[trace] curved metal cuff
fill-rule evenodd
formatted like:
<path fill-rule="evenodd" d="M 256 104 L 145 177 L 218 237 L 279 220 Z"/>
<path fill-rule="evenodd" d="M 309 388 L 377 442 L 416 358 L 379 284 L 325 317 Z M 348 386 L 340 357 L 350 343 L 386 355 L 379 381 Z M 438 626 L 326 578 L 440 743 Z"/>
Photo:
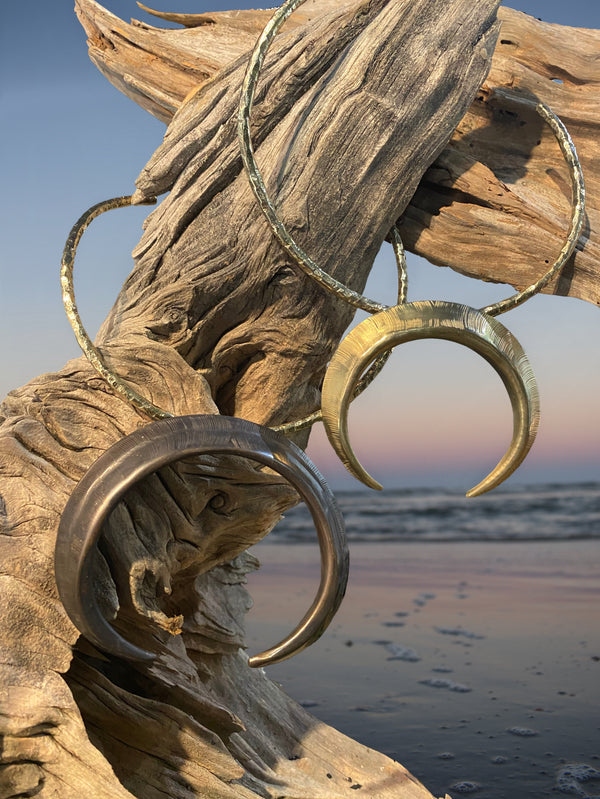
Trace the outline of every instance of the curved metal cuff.
<path fill-rule="evenodd" d="M 135 483 L 161 467 L 183 458 L 205 454 L 231 454 L 249 458 L 274 470 L 290 482 L 307 504 L 316 527 L 321 554 L 321 579 L 317 594 L 309 610 L 292 633 L 276 645 L 249 659 L 250 666 L 256 667 L 279 662 L 301 651 L 319 638 L 332 620 L 344 596 L 348 575 L 348 553 L 343 520 L 334 497 L 320 473 L 304 453 L 281 434 L 243 419 L 213 415 L 194 415 L 161 420 L 138 430 L 115 443 L 95 462 L 75 488 L 63 512 L 59 527 L 55 555 L 55 574 L 60 597 L 69 616 L 80 632 L 102 650 L 127 659 L 151 661 L 155 655 L 128 642 L 111 626 L 101 613 L 94 589 L 93 556 L 103 524 L 118 502 Z"/>
<path fill-rule="evenodd" d="M 365 368 L 380 354 L 408 341 L 431 338 L 452 340 L 478 353 L 492 365 L 501 378 L 509 395 L 513 411 L 513 436 L 509 449 L 492 472 L 466 495 L 473 496 L 489 491 L 505 480 L 520 464 L 533 444 L 539 423 L 539 399 L 535 378 L 528 360 L 519 342 L 499 321 L 475 309 L 457 303 L 422 301 L 394 307 L 365 319 L 343 339 L 330 363 L 324 379 L 322 395 L 323 420 L 329 440 L 337 454 L 351 474 L 371 488 L 383 488 L 364 469 L 353 452 L 348 436 L 348 404 L 354 388 Z"/>

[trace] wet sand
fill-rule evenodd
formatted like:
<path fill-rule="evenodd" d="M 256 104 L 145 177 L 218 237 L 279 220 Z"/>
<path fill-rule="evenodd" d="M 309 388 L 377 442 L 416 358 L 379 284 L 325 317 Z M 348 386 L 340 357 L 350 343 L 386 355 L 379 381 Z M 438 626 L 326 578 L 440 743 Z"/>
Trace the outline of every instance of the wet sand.
<path fill-rule="evenodd" d="M 269 668 L 269 675 L 314 715 L 360 741 L 400 761 L 438 797 L 472 795 L 481 799 L 543 799 L 561 794 L 583 797 L 600 797 L 600 543 L 586 541 L 533 543 L 357 544 L 351 548 L 351 570 L 348 593 L 334 622 L 319 642 L 291 660 Z M 318 546 L 262 543 L 253 550 L 262 562 L 262 569 L 248 579 L 255 606 L 248 618 L 249 651 L 256 652 L 285 636 L 307 611 L 319 581 Z"/>

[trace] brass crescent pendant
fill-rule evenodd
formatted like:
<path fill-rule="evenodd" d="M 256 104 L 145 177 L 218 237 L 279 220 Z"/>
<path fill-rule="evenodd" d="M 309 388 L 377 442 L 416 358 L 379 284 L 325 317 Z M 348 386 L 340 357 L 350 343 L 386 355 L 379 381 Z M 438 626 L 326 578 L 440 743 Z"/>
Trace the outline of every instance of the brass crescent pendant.
<path fill-rule="evenodd" d="M 69 616 L 80 632 L 102 650 L 127 659 L 150 661 L 156 656 L 128 642 L 112 627 L 101 613 L 94 590 L 93 571 L 93 554 L 105 520 L 126 491 L 138 481 L 163 466 L 183 458 L 210 453 L 232 454 L 249 458 L 271 468 L 290 482 L 308 506 L 317 530 L 321 556 L 321 580 L 316 596 L 309 610 L 290 635 L 273 647 L 249 659 L 249 666 L 258 667 L 279 662 L 301 651 L 320 637 L 337 611 L 345 592 L 348 575 L 348 552 L 343 519 L 334 497 L 323 478 L 304 452 L 279 433 L 243 419 L 213 415 L 195 415 L 165 419 L 143 427 L 114 444 L 95 462 L 75 488 L 63 512 L 58 531 L 55 555 L 55 576 L 60 597 Z"/>
<path fill-rule="evenodd" d="M 527 357 L 517 339 L 496 319 L 468 306 L 447 302 L 421 301 L 394 307 L 369 317 L 359 324 L 342 340 L 327 369 L 322 390 L 322 416 L 328 437 L 335 451 L 352 475 L 371 488 L 382 489 L 381 485 L 366 472 L 354 454 L 348 437 L 348 405 L 355 386 L 365 369 L 377 355 L 405 342 L 428 338 L 448 339 L 466 346 L 483 356 L 494 368 L 501 378 L 510 397 L 513 413 L 513 435 L 509 449 L 491 473 L 466 495 L 475 496 L 495 488 L 519 466 L 532 446 L 539 423 L 539 399 L 535 378 Z"/>

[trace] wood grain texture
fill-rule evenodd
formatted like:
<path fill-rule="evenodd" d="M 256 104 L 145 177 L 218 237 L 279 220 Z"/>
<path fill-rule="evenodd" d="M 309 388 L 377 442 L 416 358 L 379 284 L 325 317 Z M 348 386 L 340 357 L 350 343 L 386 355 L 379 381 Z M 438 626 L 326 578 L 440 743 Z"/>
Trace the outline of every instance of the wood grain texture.
<path fill-rule="evenodd" d="M 130 665 L 102 655 L 79 637 L 59 602 L 53 576 L 53 550 L 60 513 L 76 482 L 103 450 L 147 421 L 111 391 L 82 358 L 55 374 L 44 375 L 10 394 L 0 409 L 0 525 L 2 675 L 0 681 L 0 798 L 38 793 L 43 797 L 237 798 L 343 799 L 351 788 L 371 799 L 432 799 L 431 794 L 400 765 L 316 721 L 259 671 L 249 671 L 244 651 L 244 615 L 250 604 L 244 576 L 258 565 L 245 548 L 264 537 L 297 496 L 280 478 L 236 457 L 209 456 L 172 465 L 136 485 L 106 523 L 98 558 L 96 585 L 104 613 L 127 638 L 140 645 L 151 635 L 161 655 L 153 665 Z M 232 118 L 243 70 L 241 61 L 224 69 L 183 104 L 138 184 L 140 195 L 171 191 L 148 220 L 134 268 L 96 341 L 109 365 L 152 401 L 174 414 L 226 413 L 270 424 L 301 416 L 316 407 L 324 368 L 352 312 L 295 271 L 271 236 L 241 171 Z M 497 34 L 496 0 L 448 0 L 441 11 L 437 0 L 358 2 L 307 22 L 278 41 L 266 66 L 255 115 L 259 159 L 282 214 L 303 245 L 333 274 L 357 288 L 363 287 L 373 258 L 393 222 L 404 209 L 424 171 L 444 147 L 485 77 Z"/>
<path fill-rule="evenodd" d="M 434 263 L 449 266 L 469 276 L 509 283 L 520 289 L 536 281 L 556 259 L 566 236 L 570 216 L 571 186 L 568 170 L 552 132 L 536 114 L 509 100 L 510 92 L 547 103 L 566 125 L 578 150 L 586 185 L 586 220 L 574 255 L 544 292 L 577 297 L 600 305 L 600 45 L 600 32 L 544 23 L 519 12 L 501 8 L 502 27 L 490 72 L 474 103 L 445 150 L 426 173 L 402 220 L 402 231 L 408 247 Z"/>
<path fill-rule="evenodd" d="M 600 126 L 600 32 L 545 23 L 508 8 L 498 10 L 503 29 L 495 50 L 490 74 L 444 150 L 423 177 L 400 222 L 406 247 L 433 262 L 483 280 L 509 283 L 520 289 L 534 282 L 556 258 L 568 229 L 570 186 L 567 168 L 551 131 L 538 118 L 496 91 L 500 89 L 544 101 L 564 120 L 577 147 L 587 184 L 587 221 L 576 252 L 559 277 L 545 288 L 546 292 L 578 297 L 596 304 L 600 303 L 600 160 L 599 156 Z M 77 0 L 77 11 L 88 35 L 91 59 L 115 85 L 160 119 L 168 122 L 189 92 L 211 79 L 218 81 L 249 51 L 271 11 L 236 11 L 199 15 L 160 15 L 165 19 L 189 26 L 184 30 L 163 30 L 135 22 L 128 26 L 90 0 Z M 312 19 L 332 13 L 343 17 L 345 7 L 331 0 L 309 0 L 286 23 L 282 37 Z"/>

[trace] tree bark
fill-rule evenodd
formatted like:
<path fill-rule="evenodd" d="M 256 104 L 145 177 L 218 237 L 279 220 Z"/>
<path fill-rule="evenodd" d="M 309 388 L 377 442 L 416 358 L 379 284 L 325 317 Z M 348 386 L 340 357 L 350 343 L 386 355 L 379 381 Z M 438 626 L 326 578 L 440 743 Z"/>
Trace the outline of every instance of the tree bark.
<path fill-rule="evenodd" d="M 160 657 L 150 666 L 110 659 L 79 638 L 57 596 L 53 573 L 53 552 L 59 518 L 72 488 L 103 450 L 149 421 L 129 406 L 80 358 L 10 394 L 0 411 L 1 555 L 0 796 L 185 798 L 284 797 L 291 799 L 335 799 L 352 788 L 371 798 L 431 799 L 431 794 L 400 765 L 314 720 L 260 672 L 247 669 L 242 621 L 250 603 L 244 584 L 246 573 L 258 565 L 244 550 L 263 537 L 298 497 L 281 479 L 240 458 L 209 456 L 165 468 L 136 486 L 108 519 L 97 559 L 96 589 L 106 615 L 127 638 L 139 644 L 150 641 Z M 221 72 L 183 105 L 139 182 L 139 196 L 171 190 L 149 220 L 136 254 L 136 266 L 97 338 L 105 360 L 143 394 L 173 414 L 224 412 L 269 425 L 299 417 L 317 407 L 323 370 L 353 312 L 296 271 L 272 237 L 242 174 L 232 119 L 244 66 L 239 62 Z M 485 77 L 497 33 L 496 0 L 451 0 L 441 10 L 437 0 L 358 2 L 312 21 L 277 41 L 265 67 L 255 114 L 257 150 L 268 185 L 293 233 L 323 267 L 356 289 L 363 287 L 374 256 L 395 219 L 402 213 L 426 168 L 442 150 Z"/>
<path fill-rule="evenodd" d="M 488 77 L 447 145 L 422 178 L 400 221 L 406 247 L 434 263 L 483 280 L 509 283 L 520 289 L 536 281 L 557 257 L 568 229 L 571 193 L 568 171 L 553 135 L 536 114 L 509 100 L 510 92 L 547 103 L 565 122 L 577 147 L 587 185 L 587 219 L 576 252 L 559 276 L 543 290 L 549 293 L 573 296 L 598 304 L 600 300 L 600 181 L 599 134 L 600 32 L 545 23 L 507 8 L 498 10 L 502 28 Z M 193 15 L 152 12 L 161 18 L 187 26 L 185 30 L 166 30 L 135 22 L 128 26 L 90 0 L 77 0 L 77 11 L 87 33 L 91 59 L 118 88 L 159 118 L 168 123 L 187 95 L 214 77 L 233 68 L 236 59 L 247 55 L 271 11 L 238 11 Z M 344 7 L 334 0 L 307 1 L 286 23 L 286 32 L 329 12 L 343 14 Z"/>

